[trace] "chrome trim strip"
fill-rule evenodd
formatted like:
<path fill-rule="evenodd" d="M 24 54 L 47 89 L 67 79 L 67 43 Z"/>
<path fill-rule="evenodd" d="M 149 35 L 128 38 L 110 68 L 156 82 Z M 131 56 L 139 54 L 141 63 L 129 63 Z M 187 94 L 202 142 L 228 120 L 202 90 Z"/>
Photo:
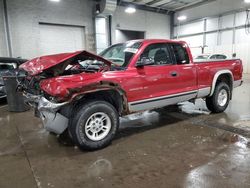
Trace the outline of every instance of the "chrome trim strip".
<path fill-rule="evenodd" d="M 196 98 L 197 94 L 197 90 L 195 90 L 193 91 L 185 92 L 172 95 L 165 96 L 154 98 L 147 99 L 133 102 L 128 103 L 129 105 L 129 109 L 131 112 L 136 111 L 140 111 L 162 107 L 186 101 L 191 99 Z"/>
<path fill-rule="evenodd" d="M 198 90 L 194 90 L 192 91 L 186 92 L 175 94 L 169 95 L 158 97 L 146 99 L 137 101 L 131 102 L 128 104 L 135 105 L 138 103 L 151 102 L 151 101 L 160 100 L 162 99 L 169 98 L 173 97 L 187 94 L 193 93 L 195 92 L 196 94 Z"/>

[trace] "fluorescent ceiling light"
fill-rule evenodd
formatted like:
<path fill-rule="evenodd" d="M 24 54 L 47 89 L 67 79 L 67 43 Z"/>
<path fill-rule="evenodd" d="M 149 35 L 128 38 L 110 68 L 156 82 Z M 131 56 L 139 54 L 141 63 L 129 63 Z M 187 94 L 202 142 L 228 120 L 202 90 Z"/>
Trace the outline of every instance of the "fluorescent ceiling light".
<path fill-rule="evenodd" d="M 48 1 L 56 2 L 60 2 L 60 0 L 50 0 Z"/>
<path fill-rule="evenodd" d="M 245 3 L 250 3 L 250 0 L 244 0 Z"/>
<path fill-rule="evenodd" d="M 187 16 L 183 16 L 185 15 L 181 16 L 180 16 L 176 18 L 180 21 L 183 21 L 187 19 Z"/>
<path fill-rule="evenodd" d="M 136 12 L 136 9 L 133 7 L 127 7 L 125 10 L 126 13 L 131 14 Z"/>

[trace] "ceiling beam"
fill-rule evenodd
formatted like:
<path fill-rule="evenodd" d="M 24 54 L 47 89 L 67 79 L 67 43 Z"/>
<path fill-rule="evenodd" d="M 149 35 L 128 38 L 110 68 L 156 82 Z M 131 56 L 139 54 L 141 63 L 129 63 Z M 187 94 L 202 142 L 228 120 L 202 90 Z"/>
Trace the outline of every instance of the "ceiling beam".
<path fill-rule="evenodd" d="M 159 7 L 163 7 L 167 5 L 175 4 L 175 3 L 188 4 L 178 0 L 172 0 L 170 1 L 159 6 Z M 174 10 L 173 9 L 173 11 L 174 11 Z"/>
<path fill-rule="evenodd" d="M 182 11 L 183 10 L 192 8 L 206 4 L 216 1 L 217 0 L 199 0 L 197 1 L 196 1 L 192 3 L 187 4 L 180 7 L 174 9 L 173 11 Z"/>
<path fill-rule="evenodd" d="M 145 0 L 134 0 L 134 3 L 145 4 L 153 1 L 154 0 L 147 0 L 146 3 L 145 2 Z"/>
<path fill-rule="evenodd" d="M 174 13 L 174 11 L 158 7 L 153 7 L 145 5 L 133 3 L 121 1 L 118 4 L 118 6 L 127 6 L 132 5 L 136 8 L 142 10 L 153 12 L 158 13 L 170 15 Z"/>
<path fill-rule="evenodd" d="M 164 0 L 153 0 L 150 2 L 145 4 L 151 6 Z"/>

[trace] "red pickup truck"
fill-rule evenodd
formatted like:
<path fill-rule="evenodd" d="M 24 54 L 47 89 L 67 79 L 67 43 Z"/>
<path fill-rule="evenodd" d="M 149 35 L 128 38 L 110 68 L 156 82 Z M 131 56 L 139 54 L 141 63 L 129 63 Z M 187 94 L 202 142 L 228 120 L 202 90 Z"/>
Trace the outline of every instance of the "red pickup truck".
<path fill-rule="evenodd" d="M 134 40 L 112 46 L 103 51 L 99 56 L 86 51 L 82 51 L 38 57 L 27 62 L 20 67 L 22 71 L 26 74 L 26 78 L 21 80 L 22 86 L 20 87 L 29 104 L 35 107 L 37 113 L 42 120 L 45 128 L 49 131 L 58 134 L 68 132 L 74 143 L 82 149 L 89 150 L 93 150 L 102 148 L 110 144 L 118 129 L 119 125 L 119 117 L 133 113 L 146 110 L 163 107 L 185 101 L 192 101 L 198 98 L 205 98 L 208 109 L 214 113 L 219 113 L 224 111 L 232 97 L 233 88 L 242 85 L 242 75 L 243 69 L 241 60 L 235 59 L 233 60 L 194 62 L 189 47 L 185 42 L 168 40 Z"/>

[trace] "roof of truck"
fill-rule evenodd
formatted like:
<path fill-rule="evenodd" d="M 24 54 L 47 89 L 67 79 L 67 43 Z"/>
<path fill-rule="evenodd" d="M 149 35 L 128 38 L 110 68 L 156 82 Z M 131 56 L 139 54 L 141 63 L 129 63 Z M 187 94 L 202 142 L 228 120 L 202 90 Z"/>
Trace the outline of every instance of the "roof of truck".
<path fill-rule="evenodd" d="M 178 40 L 164 39 L 138 39 L 134 40 L 126 41 L 128 42 L 136 42 L 151 43 L 166 42 L 169 43 L 187 43 L 184 41 Z"/>

